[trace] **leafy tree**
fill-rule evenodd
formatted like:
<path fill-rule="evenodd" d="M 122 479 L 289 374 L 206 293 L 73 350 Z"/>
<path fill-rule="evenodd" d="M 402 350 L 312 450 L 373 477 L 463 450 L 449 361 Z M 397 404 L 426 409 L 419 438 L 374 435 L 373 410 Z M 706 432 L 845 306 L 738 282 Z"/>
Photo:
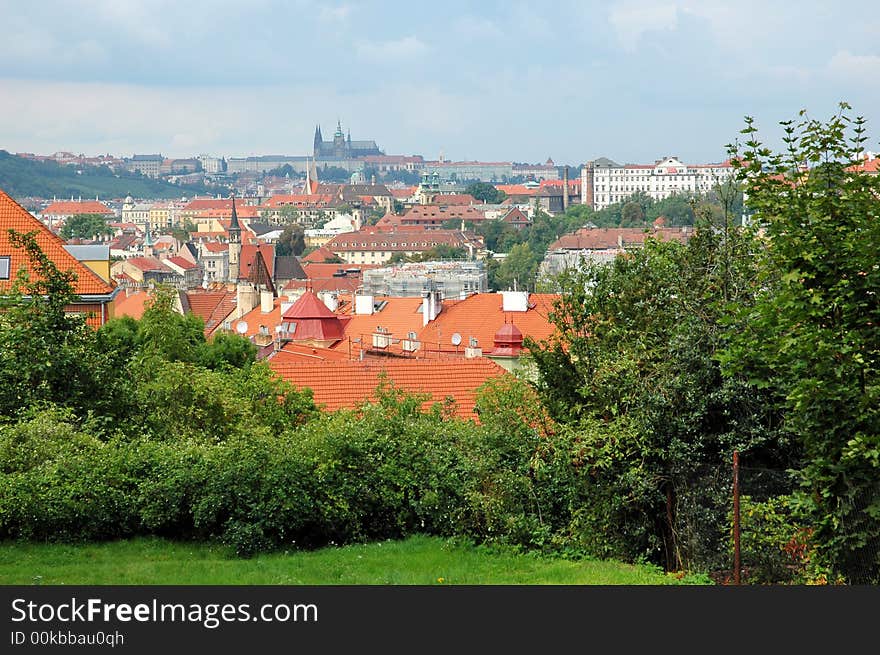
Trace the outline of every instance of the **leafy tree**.
<path fill-rule="evenodd" d="M 636 227 L 643 226 L 645 222 L 645 213 L 641 205 L 636 202 L 630 201 L 623 205 L 621 212 L 621 227 Z"/>
<path fill-rule="evenodd" d="M 105 396 L 102 376 L 108 373 L 107 358 L 94 347 L 94 335 L 81 314 L 68 314 L 67 307 L 77 299 L 74 289 L 76 275 L 71 271 L 61 271 L 40 248 L 33 232 L 24 234 L 9 229 L 10 239 L 14 247 L 25 250 L 32 275 L 28 276 L 22 269 L 16 278 L 11 292 L 2 298 L 3 310 L 0 314 L 0 416 L 12 418 L 25 408 L 44 402 L 67 404 L 77 409 L 81 416 L 89 410 L 100 407 Z"/>
<path fill-rule="evenodd" d="M 300 225 L 296 223 L 290 223 L 285 227 L 280 236 L 276 248 L 276 254 L 280 256 L 297 255 L 301 255 L 306 247 L 304 235 L 304 228 Z"/>
<path fill-rule="evenodd" d="M 503 201 L 508 196 L 505 192 L 497 189 L 494 185 L 486 182 L 473 182 L 465 188 L 465 193 L 469 194 L 479 201 L 490 204 L 497 204 Z"/>
<path fill-rule="evenodd" d="M 514 245 L 511 249 L 510 253 L 502 260 L 494 277 L 494 289 L 503 290 L 517 288 L 521 290 L 534 290 L 539 261 L 527 243 Z"/>
<path fill-rule="evenodd" d="M 866 137 L 865 119 L 848 117 L 849 105 L 841 103 L 839 112 L 824 123 L 801 112 L 799 121 L 783 121 L 785 150 L 776 154 L 759 141 L 753 118 L 746 117 L 745 146 L 730 145 L 731 156 L 746 187 L 748 208 L 756 224 L 766 231 L 765 247 L 761 250 L 762 275 L 756 305 L 744 308 L 724 363 L 731 372 L 746 372 L 756 384 L 780 390 L 788 431 L 803 445 L 806 463 L 801 472 L 804 503 L 811 513 L 815 528 L 814 539 L 827 564 L 851 582 L 880 583 L 880 351 L 880 221 L 878 217 L 880 178 L 860 171 Z"/>
<path fill-rule="evenodd" d="M 206 368 L 213 370 L 229 368 L 236 369 L 245 368 L 256 361 L 257 346 L 249 340 L 237 334 L 218 332 L 210 341 L 200 346 L 197 358 L 198 363 Z"/>
<path fill-rule="evenodd" d="M 113 230 L 107 223 L 104 217 L 99 214 L 77 214 L 67 219 L 62 227 L 60 231 L 60 236 L 65 239 L 78 238 L 83 238 L 88 239 L 98 236 L 112 234 Z"/>
<path fill-rule="evenodd" d="M 544 345 L 526 341 L 540 373 L 539 389 L 553 417 L 570 425 L 579 463 L 590 475 L 583 507 L 572 524 L 572 537 L 596 556 L 647 557 L 671 570 L 684 565 L 716 568 L 727 564 L 717 560 L 726 536 L 726 507 L 729 491 L 717 486 L 717 471 L 726 469 L 732 449 L 750 450 L 767 461 L 788 466 L 793 455 L 779 440 L 774 427 L 777 417 L 762 391 L 748 384 L 743 376 L 723 377 L 717 355 L 727 345 L 725 327 L 730 321 L 732 303 L 750 304 L 754 288 L 753 239 L 745 233 L 702 226 L 687 245 L 648 238 L 643 248 L 582 270 L 565 272 L 561 279 L 563 294 L 549 317 L 558 330 L 556 336 Z"/>

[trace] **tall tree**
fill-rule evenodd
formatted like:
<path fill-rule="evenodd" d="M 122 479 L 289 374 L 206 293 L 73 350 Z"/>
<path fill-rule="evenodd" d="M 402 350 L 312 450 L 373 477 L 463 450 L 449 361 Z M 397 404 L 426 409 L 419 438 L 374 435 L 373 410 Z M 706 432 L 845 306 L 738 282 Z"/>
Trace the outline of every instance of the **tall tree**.
<path fill-rule="evenodd" d="M 785 150 L 777 153 L 760 143 L 753 118 L 746 118 L 745 145 L 732 144 L 729 151 L 746 187 L 747 205 L 755 221 L 766 233 L 766 246 L 761 252 L 763 274 L 756 306 L 745 308 L 725 361 L 729 371 L 746 371 L 757 384 L 779 389 L 783 397 L 787 429 L 805 448 L 806 464 L 802 471 L 803 503 L 811 510 L 815 528 L 814 539 L 828 565 L 851 582 L 880 583 L 880 327 L 880 179 L 862 170 L 866 131 L 864 118 L 849 118 L 849 105 L 841 103 L 839 112 L 824 123 L 801 112 L 799 121 L 783 121 Z"/>
<path fill-rule="evenodd" d="M 108 225 L 106 219 L 102 216 L 98 214 L 77 214 L 67 219 L 61 229 L 60 234 L 64 239 L 79 238 L 89 239 L 98 236 L 108 235 L 113 233 L 113 229 Z"/>
<path fill-rule="evenodd" d="M 286 226 L 279 237 L 276 252 L 279 256 L 297 255 L 301 255 L 305 249 L 304 229 L 299 223 L 291 223 Z"/>

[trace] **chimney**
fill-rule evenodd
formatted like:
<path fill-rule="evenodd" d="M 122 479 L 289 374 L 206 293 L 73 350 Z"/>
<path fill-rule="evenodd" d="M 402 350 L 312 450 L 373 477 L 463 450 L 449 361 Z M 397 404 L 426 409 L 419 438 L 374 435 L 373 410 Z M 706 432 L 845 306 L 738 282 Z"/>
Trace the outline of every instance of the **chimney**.
<path fill-rule="evenodd" d="M 363 295 L 359 294 L 355 296 L 355 315 L 370 315 L 374 313 L 374 299 L 372 295 Z"/>
<path fill-rule="evenodd" d="M 465 358 L 470 359 L 475 358 L 482 357 L 482 349 L 478 346 L 478 342 L 476 338 L 470 337 L 469 341 L 469 345 L 465 349 L 464 354 Z"/>
<path fill-rule="evenodd" d="M 422 302 L 423 326 L 426 326 L 429 322 L 433 320 L 438 316 L 442 309 L 442 303 L 441 292 L 437 290 L 429 290 L 422 293 L 423 303 Z"/>
<path fill-rule="evenodd" d="M 569 166 L 565 164 L 563 174 L 563 212 L 567 211 L 569 203 Z"/>
<path fill-rule="evenodd" d="M 274 306 L 273 298 L 273 293 L 268 290 L 260 290 L 260 301 L 261 313 L 269 313 L 273 310 Z"/>

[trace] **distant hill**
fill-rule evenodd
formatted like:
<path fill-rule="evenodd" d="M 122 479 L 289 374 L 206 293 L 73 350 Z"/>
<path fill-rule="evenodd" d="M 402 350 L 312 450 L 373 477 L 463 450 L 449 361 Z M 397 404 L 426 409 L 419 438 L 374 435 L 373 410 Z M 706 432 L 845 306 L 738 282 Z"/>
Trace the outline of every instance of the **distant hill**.
<path fill-rule="evenodd" d="M 50 198 L 55 196 L 63 198 L 72 196 L 93 197 L 97 196 L 103 199 L 123 198 L 127 195 L 142 198 L 178 198 L 185 195 L 212 194 L 225 191 L 223 187 L 200 185 L 176 185 L 137 174 L 115 173 L 106 167 L 86 167 L 79 168 L 51 162 L 36 161 L 13 155 L 4 150 L 0 150 L 0 188 L 15 198 L 34 197 Z"/>

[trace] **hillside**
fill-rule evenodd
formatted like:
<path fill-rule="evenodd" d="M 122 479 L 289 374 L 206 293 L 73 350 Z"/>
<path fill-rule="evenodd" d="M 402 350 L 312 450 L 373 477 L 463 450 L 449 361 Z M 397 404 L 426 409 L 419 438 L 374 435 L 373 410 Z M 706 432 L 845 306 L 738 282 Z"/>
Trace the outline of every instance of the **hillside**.
<path fill-rule="evenodd" d="M 75 196 L 109 198 L 122 198 L 128 195 L 143 198 L 177 198 L 187 195 L 216 193 L 219 188 L 202 185 L 175 185 L 142 176 L 123 173 L 116 174 L 106 167 L 85 167 L 81 169 L 71 166 L 63 166 L 54 162 L 35 161 L 13 155 L 4 150 L 0 150 L 0 188 L 15 198 L 34 197 L 66 197 Z"/>

